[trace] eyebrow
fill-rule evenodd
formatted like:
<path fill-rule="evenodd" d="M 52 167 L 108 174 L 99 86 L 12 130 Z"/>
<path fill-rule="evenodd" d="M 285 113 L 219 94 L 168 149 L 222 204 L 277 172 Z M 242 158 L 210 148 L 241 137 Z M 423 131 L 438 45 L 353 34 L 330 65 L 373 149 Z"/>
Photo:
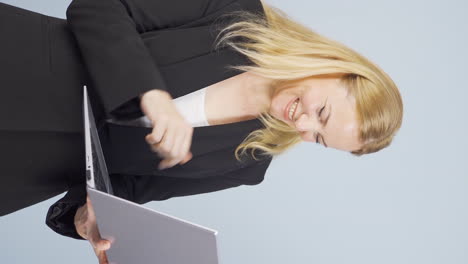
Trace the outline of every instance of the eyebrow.
<path fill-rule="evenodd" d="M 325 121 L 324 122 L 324 126 L 325 128 L 331 115 L 332 111 L 331 112 L 332 108 L 330 104 L 330 110 L 328 115 Z M 325 147 L 328 147 L 325 141 L 323 136 L 320 133 L 320 136 Z"/>

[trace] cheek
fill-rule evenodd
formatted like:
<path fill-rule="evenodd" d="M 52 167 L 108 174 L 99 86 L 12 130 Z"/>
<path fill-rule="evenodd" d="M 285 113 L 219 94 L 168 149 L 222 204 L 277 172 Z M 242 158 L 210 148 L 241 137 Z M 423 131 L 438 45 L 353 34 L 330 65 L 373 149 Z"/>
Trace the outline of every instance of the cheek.
<path fill-rule="evenodd" d="M 275 116 L 280 119 L 284 119 L 283 115 L 284 113 L 283 111 L 285 106 L 295 97 L 297 97 L 297 95 L 293 93 L 293 91 L 284 90 L 280 92 L 279 92 L 273 96 L 271 103 L 271 107 Z"/>
<path fill-rule="evenodd" d="M 301 113 L 306 113 L 309 117 L 309 115 L 313 115 L 314 118 L 318 118 L 317 113 L 322 103 L 321 99 L 319 97 L 310 95 L 303 95 L 301 98 L 300 104 L 299 108 L 298 108 Z"/>
<path fill-rule="evenodd" d="M 305 92 L 303 96 L 303 100 L 306 105 L 313 108 L 319 107 L 323 102 L 326 98 L 320 91 L 319 89 L 311 89 Z"/>

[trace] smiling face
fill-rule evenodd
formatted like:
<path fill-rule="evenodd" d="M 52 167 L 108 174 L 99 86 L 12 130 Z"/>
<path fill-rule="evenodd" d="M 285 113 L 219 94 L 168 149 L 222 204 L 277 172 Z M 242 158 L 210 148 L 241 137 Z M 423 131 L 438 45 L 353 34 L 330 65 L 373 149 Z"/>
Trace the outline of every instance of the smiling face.
<path fill-rule="evenodd" d="M 301 138 L 305 141 L 318 143 L 331 148 L 348 151 L 352 151 L 360 148 L 361 144 L 359 140 L 359 124 L 357 118 L 355 99 L 339 82 L 339 75 L 322 75 L 324 76 L 306 78 L 288 85 L 275 87 L 272 96 L 269 113 L 276 118 L 288 124 L 297 129 L 301 134 Z M 286 116 L 290 107 L 296 99 L 300 99 L 294 112 L 293 121 Z"/>

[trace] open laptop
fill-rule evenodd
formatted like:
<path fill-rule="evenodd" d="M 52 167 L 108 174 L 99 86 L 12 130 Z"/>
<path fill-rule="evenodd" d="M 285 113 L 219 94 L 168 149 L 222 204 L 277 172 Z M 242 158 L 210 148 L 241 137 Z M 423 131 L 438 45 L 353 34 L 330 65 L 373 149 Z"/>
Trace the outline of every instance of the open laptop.
<path fill-rule="evenodd" d="M 150 209 L 138 204 L 113 195 L 111 182 L 108 174 L 95 123 L 87 92 L 86 86 L 84 86 L 84 98 L 83 102 L 86 157 L 87 191 L 94 208 L 97 222 L 101 237 L 112 242 L 112 246 L 106 253 L 110 263 L 123 264 L 131 263 L 138 264 L 156 263 L 161 264 L 219 264 L 217 231 Z"/>

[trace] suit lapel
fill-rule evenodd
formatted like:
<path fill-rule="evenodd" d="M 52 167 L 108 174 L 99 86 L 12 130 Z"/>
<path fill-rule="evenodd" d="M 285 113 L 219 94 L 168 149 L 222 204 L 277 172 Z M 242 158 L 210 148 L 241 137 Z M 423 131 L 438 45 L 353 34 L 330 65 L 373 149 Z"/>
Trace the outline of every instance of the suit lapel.
<path fill-rule="evenodd" d="M 202 155 L 207 153 L 216 151 L 221 149 L 240 144 L 251 131 L 265 127 L 264 126 L 259 119 L 248 120 L 239 122 L 220 125 L 200 127 L 195 127 L 193 133 L 191 150 L 193 155 Z"/>

